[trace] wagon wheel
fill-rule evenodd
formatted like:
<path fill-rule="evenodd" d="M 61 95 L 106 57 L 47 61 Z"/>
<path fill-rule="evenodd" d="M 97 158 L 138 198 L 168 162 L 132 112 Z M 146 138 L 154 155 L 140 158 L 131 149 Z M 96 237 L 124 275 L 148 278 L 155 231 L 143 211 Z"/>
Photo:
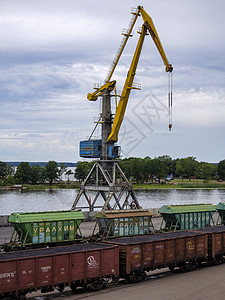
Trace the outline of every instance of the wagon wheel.
<path fill-rule="evenodd" d="M 26 299 L 26 295 L 18 295 L 16 298 L 16 300 L 25 300 Z"/>
<path fill-rule="evenodd" d="M 89 291 L 96 291 L 102 289 L 104 289 L 106 287 L 107 283 L 104 279 L 102 280 L 97 280 L 94 282 L 90 282 L 85 285 L 85 289 Z"/>
<path fill-rule="evenodd" d="M 140 280 L 145 281 L 146 279 L 146 273 L 145 270 L 142 274 L 142 279 Z"/>
<path fill-rule="evenodd" d="M 169 266 L 169 270 L 172 272 L 174 272 L 175 267 L 173 266 Z"/>
<path fill-rule="evenodd" d="M 183 265 L 180 265 L 180 268 L 181 272 L 185 273 L 186 271 L 187 273 L 187 269 L 185 264 L 181 264 Z"/>
<path fill-rule="evenodd" d="M 79 285 L 79 283 L 77 282 L 73 283 L 72 282 L 70 287 L 72 291 L 72 293 L 76 293 L 77 289 Z"/>
<path fill-rule="evenodd" d="M 58 290 L 60 293 L 63 292 L 65 286 L 63 285 L 65 284 L 60 284 L 57 289 L 58 289 Z"/>
<path fill-rule="evenodd" d="M 195 262 L 191 262 L 189 266 L 190 271 L 192 271 L 196 270 L 197 267 Z"/>
<path fill-rule="evenodd" d="M 135 275 L 134 274 L 130 274 L 128 275 L 127 276 L 127 281 L 132 284 L 135 283 Z"/>

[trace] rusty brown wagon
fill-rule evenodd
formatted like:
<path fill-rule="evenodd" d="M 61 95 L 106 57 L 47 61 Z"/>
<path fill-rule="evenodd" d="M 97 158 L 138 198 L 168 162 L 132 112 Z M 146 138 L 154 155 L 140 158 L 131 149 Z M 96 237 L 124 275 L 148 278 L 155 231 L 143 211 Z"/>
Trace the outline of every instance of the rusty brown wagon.
<path fill-rule="evenodd" d="M 74 245 L 25 251 L 19 251 L 8 253 L 4 253 L 0 255 L 0 298 L 15 297 L 18 299 L 29 292 L 36 291 L 40 288 L 42 292 L 52 291 L 57 287 L 61 292 L 65 286 L 70 286 L 74 292 L 78 287 L 83 287 L 88 290 L 93 290 L 105 287 L 108 279 L 111 278 L 114 280 L 119 276 L 119 269 L 118 258 L 119 254 L 117 246 L 103 244 L 82 244 L 78 245 Z"/>

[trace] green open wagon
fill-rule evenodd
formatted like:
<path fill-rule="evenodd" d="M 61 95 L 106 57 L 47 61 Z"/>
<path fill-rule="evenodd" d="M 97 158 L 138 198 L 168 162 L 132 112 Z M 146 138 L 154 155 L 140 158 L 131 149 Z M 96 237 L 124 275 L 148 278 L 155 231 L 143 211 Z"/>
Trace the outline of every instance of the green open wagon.
<path fill-rule="evenodd" d="M 44 244 L 48 243 L 51 244 L 58 243 L 56 244 L 82 239 L 82 235 L 80 229 L 80 224 L 85 218 L 82 212 L 78 211 L 69 210 L 67 211 L 48 211 L 44 212 L 12 213 L 9 218 L 9 221 L 12 225 L 14 229 L 10 242 L 12 245 L 15 244 L 23 246 L 31 245 L 36 246 L 40 244 Z"/>
<path fill-rule="evenodd" d="M 159 210 L 163 218 L 162 224 L 160 229 L 169 231 L 178 230 L 187 230 L 198 229 L 202 228 L 209 227 L 214 224 L 213 215 L 216 210 L 212 204 L 192 204 L 188 205 L 163 205 Z"/>
<path fill-rule="evenodd" d="M 153 229 L 152 217 L 152 213 L 146 209 L 147 210 L 141 209 L 137 209 L 133 210 L 108 210 L 100 212 L 96 214 L 96 225 L 94 229 L 94 234 L 97 224 L 99 228 L 99 235 L 107 238 L 127 236 L 140 235 L 146 234 L 150 233 L 151 229 Z"/>
<path fill-rule="evenodd" d="M 218 212 L 217 226 L 218 225 L 225 225 L 225 202 L 220 202 L 216 207 L 216 208 Z"/>

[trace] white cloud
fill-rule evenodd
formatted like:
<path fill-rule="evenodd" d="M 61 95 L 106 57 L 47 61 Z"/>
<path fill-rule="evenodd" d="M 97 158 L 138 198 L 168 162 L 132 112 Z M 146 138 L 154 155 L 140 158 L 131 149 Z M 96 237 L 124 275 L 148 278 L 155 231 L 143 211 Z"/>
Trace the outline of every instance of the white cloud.
<path fill-rule="evenodd" d="M 206 129 L 210 127 L 213 128 L 218 128 L 220 125 L 225 126 L 224 112 L 225 110 L 225 89 L 219 89 L 214 90 L 205 88 L 207 89 L 201 89 L 197 91 L 194 89 L 189 90 L 188 92 L 182 91 L 176 94 L 176 102 L 174 112 L 175 117 L 176 121 L 183 127 L 185 124 L 189 124 L 188 126 L 201 128 Z"/>
<path fill-rule="evenodd" d="M 0 50 L 1 72 L 0 77 L 1 121 L 0 138 L 0 160 L 16 159 L 25 160 L 68 160 L 75 161 L 79 159 L 78 148 L 79 141 L 86 138 L 94 128 L 93 119 L 100 113 L 100 101 L 90 102 L 86 100 L 86 94 L 92 91 L 93 83 L 103 82 L 121 40 L 120 31 L 129 24 L 131 7 L 138 5 L 137 1 L 115 1 L 113 6 L 106 1 L 93 1 L 87 0 L 80 2 L 68 0 L 32 1 L 0 0 L 1 13 L 0 24 L 3 29 L 0 34 L 1 41 Z M 191 142 L 196 141 L 195 151 L 201 159 L 215 161 L 223 158 L 219 149 L 224 149 L 224 138 L 219 139 L 219 148 L 207 150 L 207 140 L 206 129 L 209 135 L 216 131 L 212 139 L 223 136 L 225 92 L 224 87 L 225 71 L 223 62 L 225 45 L 223 35 L 225 3 L 221 0 L 209 1 L 178 0 L 166 1 L 144 1 L 143 5 L 152 17 L 169 60 L 174 66 L 174 104 L 173 108 L 174 130 L 168 137 L 167 132 L 167 110 L 163 112 L 159 119 L 153 117 L 154 131 L 146 129 L 143 121 L 138 120 L 136 126 L 148 136 L 130 155 L 143 156 L 148 152 L 153 152 L 155 156 L 166 153 L 168 148 L 172 157 L 185 155 L 192 152 Z M 164 70 L 164 65 L 150 37 L 147 35 L 134 81 L 142 83 L 142 91 L 131 91 L 126 117 L 135 120 L 132 110 L 143 98 L 149 92 L 158 97 L 162 104 L 167 105 L 167 75 Z M 121 91 L 137 42 L 136 33 L 125 49 L 125 56 L 121 60 L 112 79 L 116 79 L 118 87 Z M 201 140 L 205 147 L 201 147 Z"/>

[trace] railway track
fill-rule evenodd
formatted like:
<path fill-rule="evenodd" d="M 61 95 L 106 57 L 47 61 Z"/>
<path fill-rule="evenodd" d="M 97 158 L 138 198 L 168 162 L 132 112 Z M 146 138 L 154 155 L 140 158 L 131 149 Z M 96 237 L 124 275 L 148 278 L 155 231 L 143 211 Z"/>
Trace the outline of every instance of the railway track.
<path fill-rule="evenodd" d="M 170 269 L 166 268 L 162 270 L 157 270 L 147 273 L 146 277 L 144 281 L 132 284 L 126 284 L 124 279 L 121 279 L 117 285 L 113 284 L 109 284 L 106 289 L 101 290 L 93 292 L 89 292 L 85 291 L 82 289 L 78 289 L 76 293 L 74 295 L 72 292 L 70 288 L 66 288 L 63 292 L 54 291 L 44 295 L 39 292 L 28 295 L 27 294 L 27 299 L 34 300 L 43 300 L 58 299 L 56 300 L 65 299 L 69 299 L 73 300 L 86 299 L 95 296 L 96 298 L 100 295 L 105 294 L 105 295 L 114 291 L 118 292 L 123 290 L 124 288 L 128 288 L 142 283 L 147 281 L 151 281 L 170 276 L 174 276 L 174 273 L 168 270 Z M 179 273 L 179 270 L 178 272 L 175 273 Z M 36 296 L 31 295 L 33 294 Z"/>
<path fill-rule="evenodd" d="M 81 291 L 76 294 L 72 294 L 72 292 L 68 290 L 61 293 L 43 294 L 36 294 L 36 296 L 29 295 L 27 298 L 30 300 L 66 300 L 64 299 L 73 300 L 85 299 L 92 300 L 112 300 L 116 299 L 131 300 L 142 300 L 150 298 L 156 300 L 188 300 L 192 299 L 205 300 L 224 300 L 225 290 L 224 280 L 225 264 L 221 264 L 221 265 L 204 268 L 200 268 L 193 272 L 182 273 L 182 272 L 173 273 L 166 269 L 150 272 L 145 281 L 135 284 L 124 284 L 124 280 L 116 286 L 110 286 L 103 290 L 92 293 L 88 292 L 83 292 Z"/>

